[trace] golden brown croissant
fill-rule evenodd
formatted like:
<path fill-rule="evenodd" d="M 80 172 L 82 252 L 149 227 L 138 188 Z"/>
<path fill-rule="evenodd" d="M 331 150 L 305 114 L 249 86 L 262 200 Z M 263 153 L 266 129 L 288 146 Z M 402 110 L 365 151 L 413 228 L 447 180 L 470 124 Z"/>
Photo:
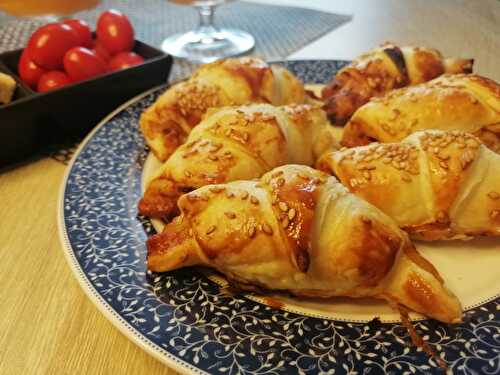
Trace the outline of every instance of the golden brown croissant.
<path fill-rule="evenodd" d="M 186 143 L 179 147 L 163 165 L 155 177 L 148 186 L 143 198 L 139 204 L 139 211 L 146 216 L 159 217 L 167 217 L 177 210 L 177 198 L 184 193 L 208 184 L 228 182 L 236 180 L 257 178 L 273 168 L 284 164 L 293 163 L 312 165 L 323 152 L 331 149 L 336 143 L 331 133 L 331 127 L 322 108 L 306 104 L 277 107 L 267 104 L 254 104 L 246 106 L 210 109 L 205 118 L 190 134 Z"/>
<path fill-rule="evenodd" d="M 476 75 L 461 75 L 445 75 L 423 84 L 395 90 L 385 96 L 373 99 L 368 103 L 358 109 L 344 129 L 342 140 L 344 146 L 350 147 L 367 144 L 372 141 L 387 142 L 397 142 L 414 132 L 427 129 L 454 130 L 462 130 L 473 134 L 482 140 L 485 144 L 496 152 L 500 151 L 500 85 L 489 79 Z"/>
<path fill-rule="evenodd" d="M 263 61 L 256 58 L 244 57 L 224 60 L 201 66 L 190 79 L 177 84 L 171 87 L 150 107 L 143 113 L 140 119 L 140 126 L 148 144 L 157 157 L 164 162 L 178 146 L 184 142 L 191 129 L 201 121 L 202 117 L 208 108 L 255 103 L 269 103 L 275 105 L 282 105 L 294 103 L 303 103 L 306 97 L 303 85 L 291 72 L 284 68 L 276 65 L 270 66 Z"/>
<path fill-rule="evenodd" d="M 352 192 L 376 206 L 391 217 L 404 229 L 417 238 L 427 240 L 445 239 L 479 235 L 500 236 L 500 156 L 481 144 L 477 138 L 464 132 L 431 130 L 414 133 L 400 143 L 372 144 L 366 146 L 326 153 L 317 164 L 317 167 L 334 175 Z"/>
<path fill-rule="evenodd" d="M 473 59 L 444 59 L 437 50 L 428 48 L 408 47 L 399 47 L 391 43 L 386 43 L 380 47 L 360 56 L 347 66 L 342 69 L 334 76 L 329 84 L 323 89 L 322 96 L 325 102 L 325 108 L 331 121 L 339 126 L 345 124 L 356 110 L 372 98 L 383 95 L 393 89 L 428 81 L 444 73 L 472 73 Z"/>
<path fill-rule="evenodd" d="M 390 218 L 375 207 L 352 194 L 334 178 L 306 166 L 288 165 L 277 168 L 266 174 L 258 181 L 238 181 L 226 184 L 206 186 L 181 197 L 178 203 L 182 214 L 165 227 L 164 231 L 148 240 L 148 269 L 159 272 L 195 265 L 212 267 L 226 275 L 231 282 L 251 290 L 255 287 L 273 290 L 286 290 L 298 296 L 330 297 L 335 296 L 362 297 L 368 296 L 385 299 L 394 304 L 399 304 L 444 322 L 458 322 L 461 318 L 461 307 L 455 296 L 444 287 L 443 282 L 435 268 L 416 251 L 406 235 Z"/>

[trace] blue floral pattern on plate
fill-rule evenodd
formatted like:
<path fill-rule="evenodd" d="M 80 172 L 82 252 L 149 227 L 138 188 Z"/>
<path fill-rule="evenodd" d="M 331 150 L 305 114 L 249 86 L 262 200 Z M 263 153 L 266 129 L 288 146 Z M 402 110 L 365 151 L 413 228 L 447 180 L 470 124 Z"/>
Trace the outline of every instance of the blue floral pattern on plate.
<path fill-rule="evenodd" d="M 111 321 L 129 337 L 156 357 L 180 371 L 194 373 L 247 374 L 381 374 L 442 373 L 438 364 L 421 350 L 411 345 L 406 329 L 399 323 L 362 323 L 327 320 L 274 309 L 246 298 L 242 295 L 230 296 L 196 269 L 188 269 L 162 274 L 149 273 L 146 269 L 146 237 L 153 232 L 150 221 L 137 216 L 136 206 L 140 196 L 141 169 L 148 153 L 137 125 L 140 113 L 154 101 L 164 88 L 158 88 L 120 108 L 107 118 L 84 142 L 70 166 L 61 197 L 61 229 L 64 247 L 69 262 L 84 290 Z M 466 312 L 463 324 L 447 325 L 430 320 L 415 322 L 416 329 L 439 353 L 454 374 L 495 374 L 500 372 L 500 301 L 496 299 Z M 305 81 L 311 83 L 325 83 L 345 61 L 292 61 L 283 63 Z"/>

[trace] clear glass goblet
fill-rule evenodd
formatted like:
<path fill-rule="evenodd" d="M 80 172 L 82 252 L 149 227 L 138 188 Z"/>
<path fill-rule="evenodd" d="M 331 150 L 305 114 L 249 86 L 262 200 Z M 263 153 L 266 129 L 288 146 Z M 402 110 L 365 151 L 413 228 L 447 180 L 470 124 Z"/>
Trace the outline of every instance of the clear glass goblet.
<path fill-rule="evenodd" d="M 255 46 L 255 39 L 248 33 L 240 30 L 234 29 L 217 28 L 214 24 L 214 13 L 217 6 L 228 0 L 169 0 L 173 3 L 192 6 L 198 11 L 199 17 L 199 26 L 194 30 L 184 33 L 175 34 L 164 40 L 162 44 L 162 50 L 175 57 L 183 58 L 196 63 L 208 63 L 227 57 L 239 55 L 249 51 Z"/>

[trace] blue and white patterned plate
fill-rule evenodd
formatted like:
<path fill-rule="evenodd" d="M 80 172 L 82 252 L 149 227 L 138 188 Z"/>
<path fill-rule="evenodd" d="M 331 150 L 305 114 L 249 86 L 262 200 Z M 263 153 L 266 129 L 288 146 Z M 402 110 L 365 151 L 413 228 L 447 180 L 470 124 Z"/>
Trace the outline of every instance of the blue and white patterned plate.
<path fill-rule="evenodd" d="M 253 374 L 381 374 L 442 373 L 437 363 L 411 344 L 406 330 L 398 321 L 383 323 L 379 320 L 330 318 L 324 314 L 302 313 L 298 309 L 278 310 L 242 295 L 230 296 L 196 268 L 161 274 L 146 271 L 146 255 L 145 240 L 154 230 L 148 220 L 137 216 L 137 203 L 141 194 L 141 176 L 147 152 L 144 141 L 138 129 L 139 114 L 154 101 L 165 88 L 157 88 L 123 105 L 107 117 L 83 142 L 72 161 L 61 190 L 59 219 L 62 242 L 69 263 L 85 292 L 111 322 L 139 346 L 174 369 L 186 373 Z M 463 305 L 468 308 L 462 324 L 452 326 L 425 319 L 415 322 L 416 329 L 439 353 L 453 373 L 474 374 L 495 374 L 500 372 L 500 307 L 498 269 L 495 265 L 490 281 L 488 291 L 474 290 L 467 293 L 482 296 Z M 345 62 L 339 61 L 292 61 L 283 63 L 307 83 L 325 83 Z M 486 263 L 475 265 L 498 264 L 495 248 L 499 245 L 479 242 L 472 260 L 484 257 Z M 446 258 L 454 258 L 442 252 L 431 261 L 446 265 Z M 469 254 L 469 249 L 456 249 Z"/>

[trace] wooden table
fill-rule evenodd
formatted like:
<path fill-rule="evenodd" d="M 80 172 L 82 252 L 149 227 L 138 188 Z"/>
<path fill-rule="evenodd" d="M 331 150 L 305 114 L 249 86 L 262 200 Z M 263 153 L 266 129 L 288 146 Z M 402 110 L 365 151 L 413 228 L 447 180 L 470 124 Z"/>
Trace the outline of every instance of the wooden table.
<path fill-rule="evenodd" d="M 59 242 L 56 216 L 60 183 L 65 171 L 64 165 L 47 158 L 4 173 L 0 175 L 0 249 L 1 253 L 0 272 L 0 374 L 176 374 L 133 344 L 108 322 L 83 293 L 67 265 Z M 445 1 L 351 0 L 347 2 L 326 0 L 311 2 L 291 0 L 273 3 L 309 6 L 338 13 L 351 14 L 354 20 L 294 54 L 291 58 L 351 58 L 385 40 L 436 47 L 449 56 L 475 57 L 477 71 L 500 82 L 500 2 L 495 0 L 468 1 L 464 0 Z"/>

